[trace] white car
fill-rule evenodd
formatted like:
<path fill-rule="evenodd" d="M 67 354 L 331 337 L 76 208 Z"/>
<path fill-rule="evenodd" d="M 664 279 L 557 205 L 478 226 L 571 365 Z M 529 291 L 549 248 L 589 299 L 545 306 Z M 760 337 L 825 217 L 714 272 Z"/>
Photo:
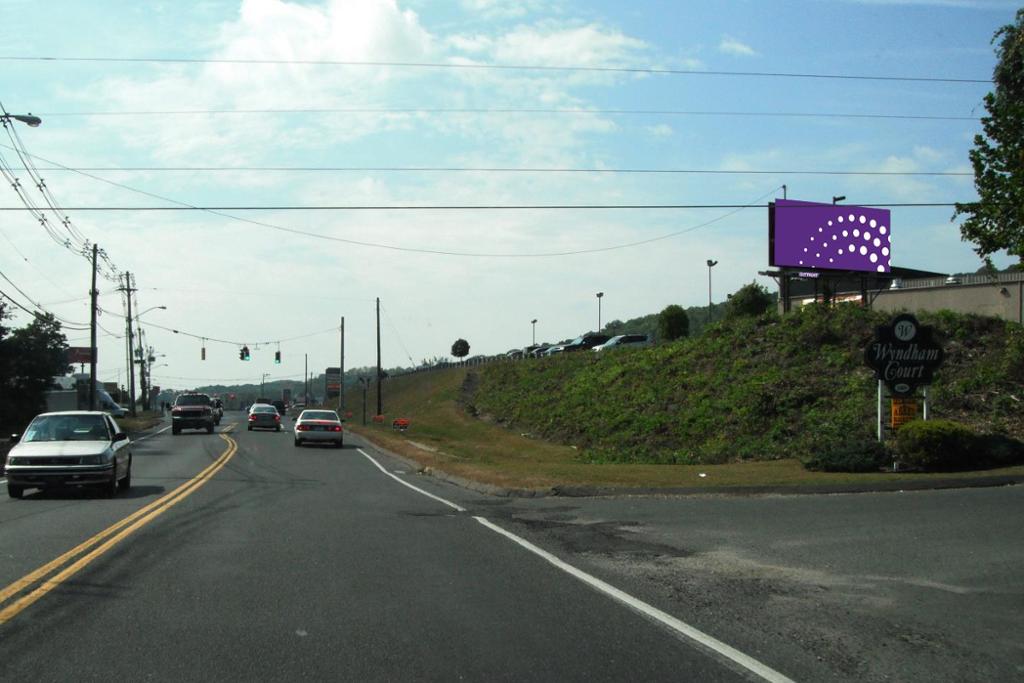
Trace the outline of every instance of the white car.
<path fill-rule="evenodd" d="M 613 337 L 603 344 L 594 347 L 591 351 L 598 352 L 615 348 L 649 346 L 651 343 L 647 335 L 643 334 L 627 334 Z"/>
<path fill-rule="evenodd" d="M 343 427 L 337 412 L 329 410 L 304 410 L 297 418 L 294 429 L 294 444 L 297 448 L 307 442 L 314 443 L 329 443 L 339 448 L 343 447 Z"/>
<path fill-rule="evenodd" d="M 127 435 L 108 414 L 98 411 L 69 411 L 42 414 L 34 418 L 16 444 L 9 452 L 5 471 L 10 498 L 22 498 L 24 489 L 82 485 L 96 485 L 110 498 L 131 487 L 132 448 Z"/>

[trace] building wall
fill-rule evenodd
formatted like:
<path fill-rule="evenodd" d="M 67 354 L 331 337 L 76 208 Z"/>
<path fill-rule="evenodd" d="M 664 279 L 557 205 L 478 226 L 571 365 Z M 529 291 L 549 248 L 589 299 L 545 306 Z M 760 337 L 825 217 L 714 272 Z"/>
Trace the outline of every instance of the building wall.
<path fill-rule="evenodd" d="M 902 310 L 913 312 L 921 310 L 932 311 L 947 309 L 962 313 L 975 313 L 980 315 L 993 316 L 1024 324 L 1022 313 L 1022 300 L 1024 300 L 1024 280 L 1013 283 L 1005 283 L 981 285 L 944 285 L 935 287 L 889 290 L 882 291 L 875 299 L 872 306 L 875 310 L 896 312 Z"/>
<path fill-rule="evenodd" d="M 956 284 L 946 284 L 945 278 L 936 278 L 901 281 L 899 288 L 867 293 L 874 310 L 894 312 L 905 310 L 912 312 L 948 309 L 957 312 L 993 316 L 1024 324 L 1024 272 L 999 273 L 995 280 L 985 275 L 963 275 Z M 860 292 L 841 292 L 834 296 L 835 301 L 861 301 Z M 790 298 L 791 307 L 796 308 L 813 302 L 813 297 L 795 296 Z"/>

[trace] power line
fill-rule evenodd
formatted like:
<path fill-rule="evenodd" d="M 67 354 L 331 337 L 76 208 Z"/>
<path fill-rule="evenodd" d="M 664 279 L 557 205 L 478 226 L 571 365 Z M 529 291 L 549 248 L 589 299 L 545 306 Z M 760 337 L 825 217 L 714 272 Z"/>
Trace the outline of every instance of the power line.
<path fill-rule="evenodd" d="M 3 56 L 0 61 L 124 63 L 218 64 L 267 65 L 297 65 L 412 68 L 455 70 L 482 70 L 604 73 L 742 77 L 853 80 L 909 82 L 954 83 L 974 83 L 991 84 L 991 79 L 850 74 L 837 74 L 802 72 L 771 72 L 642 67 L 602 67 L 596 66 L 458 63 L 398 61 L 270 59 L 212 58 L 127 57 L 29 56 Z"/>
<path fill-rule="evenodd" d="M 60 167 L 109 185 L 176 205 L 173 210 L 197 210 L 241 223 L 321 240 L 400 252 L 467 257 L 510 258 L 530 258 L 555 257 L 599 253 L 638 246 L 670 238 L 708 226 L 745 209 L 758 208 L 758 203 L 782 187 L 778 186 L 748 204 L 738 205 L 563 205 L 535 206 L 521 205 L 465 206 L 460 208 L 468 210 L 508 209 L 638 209 L 727 208 L 731 211 L 715 218 L 680 231 L 676 231 L 652 238 L 628 243 L 595 248 L 548 252 L 521 253 L 497 252 L 466 252 L 428 249 L 341 238 L 246 218 L 211 207 L 200 207 L 65 166 L 49 159 L 33 155 L 35 159 Z M 877 204 L 890 207 L 931 206 L 949 207 L 956 205 L 951 203 L 893 204 Z M 406 210 L 442 210 L 447 207 L 419 207 L 406 207 Z M 332 207 L 295 207 L 295 210 L 328 209 Z M 403 210 L 402 207 L 379 207 L 375 210 Z M 158 210 L 163 207 L 143 207 L 141 210 Z M 249 207 L 249 210 L 266 210 L 268 207 Z M 344 207 L 350 210 L 359 210 L 355 207 Z M 140 210 L 126 207 L 121 210 Z M 363 210 L 374 208 L 367 206 Z M 337 210 L 343 207 L 333 207 Z"/>
<path fill-rule="evenodd" d="M 174 167 L 135 166 L 119 166 L 115 167 L 76 167 L 76 171 L 111 172 L 337 172 L 399 172 L 516 173 L 623 174 L 681 174 L 704 175 L 811 175 L 834 176 L 918 176 L 941 177 L 973 177 L 973 172 L 929 171 L 872 171 L 818 170 L 742 170 L 694 169 L 620 168 L 579 167 L 457 167 L 435 166 L 215 166 Z M 66 171 L 70 169 L 51 167 L 39 169 L 49 171 Z"/>
<path fill-rule="evenodd" d="M 654 116 L 743 117 L 856 119 L 947 121 L 980 121 L 978 116 L 858 113 L 731 111 L 656 109 L 598 109 L 576 108 L 534 108 L 416 107 L 378 108 L 365 107 L 361 108 L 302 108 L 179 110 L 45 112 L 39 115 L 45 118 L 56 117 L 125 117 L 201 115 L 332 114 L 539 114 L 565 115 Z"/>
<path fill-rule="evenodd" d="M 713 209 L 767 209 L 766 204 L 735 204 L 718 203 L 714 204 L 531 204 L 459 205 L 250 205 L 200 206 L 196 205 L 176 206 L 92 206 L 70 207 L 76 211 L 118 212 L 125 211 L 198 211 L 212 213 L 223 211 L 504 211 L 537 210 L 686 210 Z M 864 202 L 860 205 L 884 208 L 910 208 L 955 207 L 957 202 Z M 315 237 L 328 237 L 322 235 L 276 226 L 226 214 L 216 214 L 249 223 Z M 369 246 L 380 246 L 376 244 L 333 238 L 339 241 Z M 20 207 L 0 207 L 0 211 L 26 211 Z"/>

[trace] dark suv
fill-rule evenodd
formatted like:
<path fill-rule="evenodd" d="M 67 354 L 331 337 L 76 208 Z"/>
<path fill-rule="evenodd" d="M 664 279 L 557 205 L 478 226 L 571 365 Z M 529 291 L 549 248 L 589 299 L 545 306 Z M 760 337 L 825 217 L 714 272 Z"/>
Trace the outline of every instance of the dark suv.
<path fill-rule="evenodd" d="M 180 433 L 182 429 L 205 429 L 209 435 L 213 433 L 216 421 L 214 413 L 212 399 L 206 394 L 192 393 L 194 394 L 182 394 L 177 397 L 171 411 L 172 421 L 172 433 L 176 435 Z"/>

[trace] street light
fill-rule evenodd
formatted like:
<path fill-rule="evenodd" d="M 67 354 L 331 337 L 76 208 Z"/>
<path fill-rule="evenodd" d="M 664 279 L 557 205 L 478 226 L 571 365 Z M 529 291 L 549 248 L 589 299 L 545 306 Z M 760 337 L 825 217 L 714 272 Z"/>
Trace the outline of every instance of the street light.
<path fill-rule="evenodd" d="M 153 310 L 165 310 L 168 308 L 164 305 L 160 305 L 158 306 L 154 306 L 147 309 L 141 312 L 136 314 L 136 320 L 145 314 Z"/>
<path fill-rule="evenodd" d="M 536 346 L 536 341 L 535 328 L 537 321 L 538 323 L 537 319 L 533 319 L 531 322 L 532 328 L 532 345 Z"/>
<path fill-rule="evenodd" d="M 597 332 L 600 333 L 601 329 L 601 300 L 605 294 L 602 292 L 597 292 L 596 295 L 598 303 L 598 321 Z"/>
<path fill-rule="evenodd" d="M 712 321 L 712 278 L 711 269 L 719 262 L 709 259 L 706 261 L 708 269 L 708 291 L 709 295 L 708 316 L 707 315 L 709 326 Z"/>
<path fill-rule="evenodd" d="M 19 121 L 26 124 L 31 127 L 39 127 L 42 121 L 41 118 L 30 113 L 26 115 L 18 115 L 10 114 L 4 111 L 0 116 L 0 120 L 5 122 L 13 120 Z"/>
<path fill-rule="evenodd" d="M 263 373 L 261 377 L 261 386 L 260 397 L 264 397 L 265 396 L 264 387 L 265 378 L 269 376 L 269 373 Z"/>

